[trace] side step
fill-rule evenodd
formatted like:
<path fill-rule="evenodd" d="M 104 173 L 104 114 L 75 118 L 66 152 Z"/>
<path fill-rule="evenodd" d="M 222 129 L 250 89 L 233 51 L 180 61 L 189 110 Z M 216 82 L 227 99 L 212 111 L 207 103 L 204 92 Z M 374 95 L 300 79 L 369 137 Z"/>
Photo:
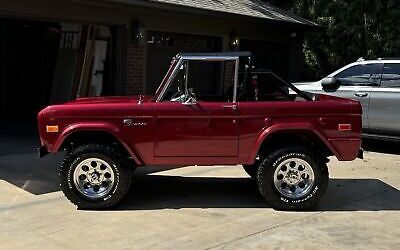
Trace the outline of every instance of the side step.
<path fill-rule="evenodd" d="M 362 138 L 369 139 L 373 139 L 385 141 L 400 142 L 400 136 L 384 135 L 377 134 L 363 133 L 362 136 Z"/>

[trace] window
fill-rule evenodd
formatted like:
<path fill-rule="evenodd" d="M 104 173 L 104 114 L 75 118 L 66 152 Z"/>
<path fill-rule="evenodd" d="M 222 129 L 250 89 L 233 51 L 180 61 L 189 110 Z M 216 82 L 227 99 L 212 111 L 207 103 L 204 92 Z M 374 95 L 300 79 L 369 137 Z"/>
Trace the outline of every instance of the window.
<path fill-rule="evenodd" d="M 196 101 L 227 102 L 233 102 L 233 96 L 235 69 L 235 61 L 212 61 L 192 60 L 190 61 L 184 60 L 178 71 L 175 75 L 162 101 L 183 102 L 187 101 L 188 97 L 194 97 Z"/>
<path fill-rule="evenodd" d="M 385 64 L 384 67 L 381 82 L 381 87 L 400 87 L 400 64 Z"/>
<path fill-rule="evenodd" d="M 365 64 L 363 65 L 359 65 L 353 66 L 339 73 L 334 77 L 338 80 L 339 80 L 341 85 L 368 85 L 374 82 L 374 81 L 376 77 L 375 71 L 376 67 L 377 64 Z"/>

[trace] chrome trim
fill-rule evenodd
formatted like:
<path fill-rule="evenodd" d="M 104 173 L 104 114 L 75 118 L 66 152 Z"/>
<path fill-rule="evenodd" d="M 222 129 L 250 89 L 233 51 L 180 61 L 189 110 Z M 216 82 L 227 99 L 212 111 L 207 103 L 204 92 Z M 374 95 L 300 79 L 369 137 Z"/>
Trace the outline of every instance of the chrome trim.
<path fill-rule="evenodd" d="M 236 57 L 235 62 L 235 73 L 234 84 L 233 99 L 233 103 L 236 103 L 237 101 L 237 97 L 238 81 L 239 64 L 239 57 Z"/>
<path fill-rule="evenodd" d="M 194 60 L 201 61 L 223 61 L 232 60 L 232 61 L 237 59 L 240 57 L 234 56 L 182 56 L 181 58 L 184 60 L 189 60 L 196 61 Z"/>
<path fill-rule="evenodd" d="M 315 182 L 315 177 L 314 172 L 310 164 L 306 161 L 302 159 L 294 157 L 286 160 L 279 164 L 274 173 L 274 184 L 276 189 L 279 193 L 287 198 L 298 199 L 304 198 L 311 192 Z"/>
<path fill-rule="evenodd" d="M 75 169 L 73 175 L 73 180 L 75 187 L 85 198 L 93 200 L 101 199 L 107 196 L 114 187 L 115 183 L 118 182 L 113 169 L 110 164 L 103 160 L 99 158 L 89 158 L 80 162 Z"/>
<path fill-rule="evenodd" d="M 180 67 L 183 61 L 183 60 L 181 57 L 175 66 L 175 67 L 173 71 L 168 80 L 164 86 L 164 87 L 158 96 L 156 102 L 160 102 L 161 100 L 164 96 L 166 91 L 170 85 L 172 80 L 173 79 L 175 78 L 177 71 Z"/>

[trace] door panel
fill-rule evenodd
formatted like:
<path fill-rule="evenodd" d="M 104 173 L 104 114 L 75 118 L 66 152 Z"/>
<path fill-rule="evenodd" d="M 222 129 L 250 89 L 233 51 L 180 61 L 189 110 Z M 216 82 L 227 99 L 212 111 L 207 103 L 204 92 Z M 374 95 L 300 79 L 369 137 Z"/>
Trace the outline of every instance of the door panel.
<path fill-rule="evenodd" d="M 336 91 L 335 95 L 341 97 L 355 100 L 359 101 L 362 106 L 363 112 L 362 119 L 363 127 L 364 129 L 368 128 L 369 124 L 369 108 L 370 92 L 371 88 L 368 86 L 340 86 L 338 90 Z"/>
<path fill-rule="evenodd" d="M 238 154 L 238 141 L 237 114 L 236 110 L 231 107 L 233 103 L 213 102 L 198 102 L 197 104 L 187 105 L 180 103 L 163 102 L 155 104 L 157 112 L 156 127 L 156 137 L 157 139 L 154 151 L 156 157 L 236 157 Z"/>
<path fill-rule="evenodd" d="M 370 103 L 370 109 L 369 120 L 371 132 L 392 135 L 400 135 L 400 63 L 389 62 L 384 64 L 382 68 L 379 86 L 373 87 L 371 92 Z"/>
<path fill-rule="evenodd" d="M 370 103 L 369 118 L 369 128 L 378 132 L 389 134 L 393 134 L 400 135 L 400 88 L 395 88 L 375 87 L 371 93 Z"/>

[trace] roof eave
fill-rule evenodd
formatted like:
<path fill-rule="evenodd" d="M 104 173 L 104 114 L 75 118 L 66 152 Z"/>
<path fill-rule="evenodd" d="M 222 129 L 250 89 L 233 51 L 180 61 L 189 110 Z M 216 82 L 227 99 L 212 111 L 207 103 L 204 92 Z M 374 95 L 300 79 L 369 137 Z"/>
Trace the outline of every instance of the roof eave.
<path fill-rule="evenodd" d="M 244 15 L 235 13 L 225 12 L 220 11 L 216 10 L 203 9 L 189 6 L 183 6 L 174 4 L 166 3 L 161 3 L 145 1 L 133 0 L 85 0 L 79 2 L 89 2 L 93 4 L 105 4 L 113 6 L 117 4 L 121 6 L 136 6 L 148 8 L 156 8 L 159 10 L 168 10 L 180 12 L 185 13 L 197 14 L 202 15 L 209 15 L 217 17 L 234 18 L 236 19 L 239 18 L 243 20 L 254 20 L 271 24 L 281 24 L 286 26 L 290 26 L 294 28 L 301 29 L 305 31 L 321 31 L 326 29 L 326 28 L 308 20 L 304 19 L 305 22 L 299 22 L 283 20 L 279 20 L 271 18 L 265 18 L 254 16 Z M 67 0 L 70 1 L 77 1 L 75 0 Z"/>

